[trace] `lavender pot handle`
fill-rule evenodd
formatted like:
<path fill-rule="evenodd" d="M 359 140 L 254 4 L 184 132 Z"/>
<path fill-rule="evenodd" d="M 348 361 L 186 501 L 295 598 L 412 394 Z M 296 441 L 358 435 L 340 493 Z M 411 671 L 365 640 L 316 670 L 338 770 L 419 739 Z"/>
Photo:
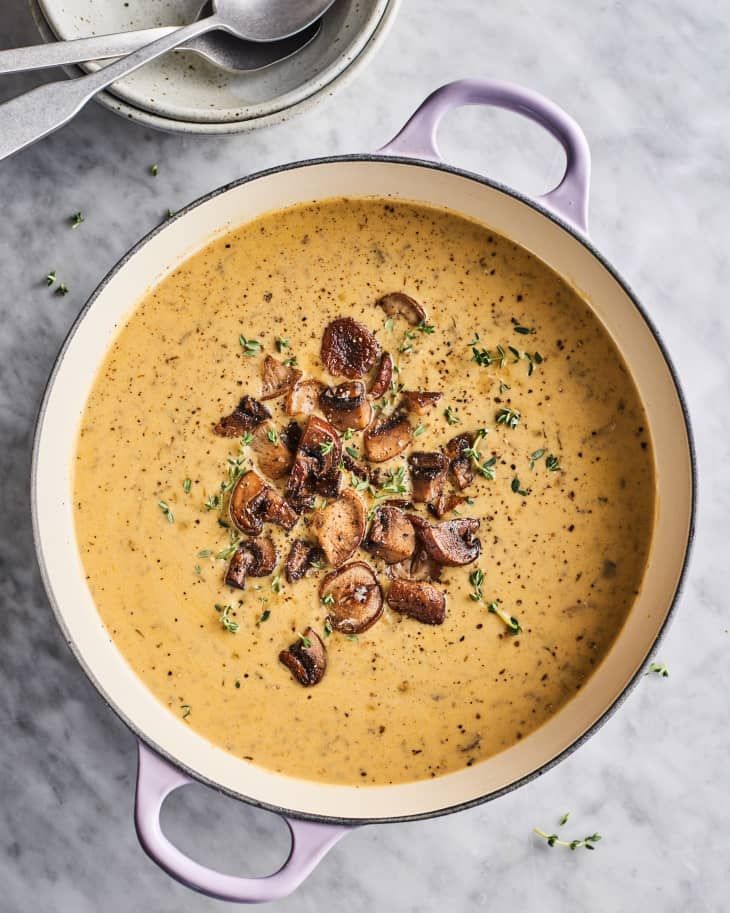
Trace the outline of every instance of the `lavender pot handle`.
<path fill-rule="evenodd" d="M 480 79 L 464 79 L 447 84 L 433 92 L 420 106 L 397 135 L 379 151 L 386 154 L 442 161 L 435 137 L 441 120 L 450 109 L 466 105 L 487 105 L 513 111 L 538 123 L 554 136 L 563 146 L 566 156 L 566 168 L 562 180 L 552 191 L 537 198 L 538 201 L 585 233 L 588 229 L 588 207 L 590 172 L 590 151 L 585 135 L 577 122 L 558 106 L 542 95 L 513 83 Z"/>
<path fill-rule="evenodd" d="M 353 828 L 285 818 L 291 832 L 292 842 L 289 856 L 278 871 L 266 877 L 246 878 L 221 873 L 195 862 L 175 847 L 162 832 L 160 822 L 161 808 L 166 797 L 175 790 L 192 782 L 190 778 L 139 742 L 139 761 L 135 808 L 135 823 L 140 843 L 149 856 L 167 873 L 189 887 L 217 899 L 241 903 L 257 903 L 270 901 L 286 897 L 300 885 L 334 844 Z"/>

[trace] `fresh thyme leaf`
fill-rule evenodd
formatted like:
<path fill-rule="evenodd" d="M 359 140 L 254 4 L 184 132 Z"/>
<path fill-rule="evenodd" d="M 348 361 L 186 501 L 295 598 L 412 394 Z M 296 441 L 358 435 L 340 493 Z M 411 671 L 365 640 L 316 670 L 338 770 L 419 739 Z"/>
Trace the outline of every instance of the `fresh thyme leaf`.
<path fill-rule="evenodd" d="M 267 621 L 270 617 L 271 613 L 269 609 L 264 609 L 261 613 L 256 623 L 258 626 L 262 623 Z"/>
<path fill-rule="evenodd" d="M 357 641 L 359 640 L 358 635 L 354 634 L 346 635 L 346 639 L 349 641 Z"/>
<path fill-rule="evenodd" d="M 513 430 L 517 428 L 521 419 L 521 413 L 517 410 L 506 407 L 501 407 L 498 412 L 496 418 L 496 423 L 506 426 Z"/>
<path fill-rule="evenodd" d="M 522 629 L 518 619 L 510 615 L 499 605 L 498 601 L 491 601 L 487 607 L 489 612 L 498 616 L 504 622 L 510 634 L 518 634 L 522 632 Z"/>
<path fill-rule="evenodd" d="M 453 425 L 460 424 L 461 420 L 456 413 L 452 406 L 448 406 L 444 411 L 444 415 L 449 425 Z"/>
<path fill-rule="evenodd" d="M 656 662 L 652 662 L 649 667 L 647 675 L 653 673 L 661 677 L 665 678 L 669 677 L 669 672 L 668 668 L 666 664 L 661 664 Z"/>
<path fill-rule="evenodd" d="M 332 450 L 334 445 L 333 441 L 331 440 L 324 441 L 319 445 L 319 449 L 321 454 L 325 455 L 329 454 Z"/>
<path fill-rule="evenodd" d="M 417 332 L 410 330 L 404 332 L 403 340 L 397 351 L 403 354 L 410 354 L 413 350 L 413 341 L 417 336 Z"/>
<path fill-rule="evenodd" d="M 262 350 L 262 346 L 261 342 L 255 339 L 246 339 L 244 335 L 239 335 L 239 342 L 243 350 L 244 356 L 251 357 L 258 355 Z"/>
<path fill-rule="evenodd" d="M 384 323 L 384 327 L 387 332 L 391 332 L 394 328 L 395 322 L 393 318 L 387 318 Z"/>
<path fill-rule="evenodd" d="M 535 333 L 534 329 L 528 328 L 521 325 L 514 325 L 514 331 L 519 334 L 524 335 L 529 335 Z"/>
<path fill-rule="evenodd" d="M 499 390 L 500 394 L 502 394 L 507 391 L 511 390 L 511 386 L 503 382 L 500 382 L 499 386 Z"/>
<path fill-rule="evenodd" d="M 432 335 L 435 331 L 435 326 L 422 322 L 417 325 L 416 329 L 422 333 L 426 335 Z"/>
<path fill-rule="evenodd" d="M 299 364 L 296 356 L 291 356 L 283 361 L 283 365 L 291 367 L 295 367 Z"/>
<path fill-rule="evenodd" d="M 232 531 L 232 540 L 229 545 L 220 551 L 215 556 L 216 560 L 226 560 L 230 559 L 237 549 L 240 541 L 237 535 Z"/>
<path fill-rule="evenodd" d="M 549 472 L 554 472 L 559 471 L 561 468 L 558 456 L 551 454 L 546 457 L 546 466 Z"/>
<path fill-rule="evenodd" d="M 427 430 L 425 425 L 420 421 L 413 433 L 413 437 L 416 438 L 422 436 Z"/>
<path fill-rule="evenodd" d="M 335 601 L 334 596 L 329 593 L 322 597 L 322 603 L 328 606 L 333 605 Z"/>
<path fill-rule="evenodd" d="M 182 485 L 183 489 L 186 494 L 190 493 L 191 489 L 192 483 L 191 479 L 187 478 L 183 481 Z"/>
<path fill-rule="evenodd" d="M 157 163 L 151 165 L 149 169 L 150 173 L 153 177 L 157 176 L 159 172 L 159 168 Z"/>
<path fill-rule="evenodd" d="M 219 526 L 226 529 L 230 529 L 230 524 L 226 521 L 221 518 L 218 518 L 217 522 Z"/>
<path fill-rule="evenodd" d="M 396 470 L 390 470 L 386 472 L 386 483 L 380 486 L 382 491 L 391 494 L 402 494 L 406 492 L 407 488 L 405 484 L 405 465 L 401 464 Z"/>
<path fill-rule="evenodd" d="M 209 557 L 213 554 L 211 549 L 204 549 L 202 550 L 201 550 L 197 553 L 197 557 L 202 558 L 207 558 Z"/>
<path fill-rule="evenodd" d="M 515 476 L 512 481 L 511 486 L 511 490 L 521 496 L 528 496 L 532 489 L 526 489 L 522 488 L 519 478 Z"/>
<path fill-rule="evenodd" d="M 277 351 L 280 353 L 289 348 L 290 344 L 289 340 L 283 337 L 277 337 L 276 342 Z"/>
<path fill-rule="evenodd" d="M 559 821 L 559 826 L 564 826 L 567 822 L 569 818 L 570 814 L 570 812 L 565 812 L 561 817 Z"/>
<path fill-rule="evenodd" d="M 199 576 L 202 574 L 202 567 L 198 564 L 197 563 L 194 567 L 194 573 Z"/>
<path fill-rule="evenodd" d="M 469 577 L 469 581 L 473 588 L 473 591 L 470 595 L 471 600 L 478 602 L 483 599 L 483 592 L 482 587 L 484 579 L 484 572 L 478 568 L 470 573 Z"/>
<path fill-rule="evenodd" d="M 219 509 L 221 505 L 221 500 L 219 494 L 214 494 L 209 496 L 204 503 L 204 508 L 209 511 Z"/>
<path fill-rule="evenodd" d="M 79 211 L 70 216 L 70 221 L 71 227 L 75 229 L 81 225 L 85 220 L 83 212 Z"/>
<path fill-rule="evenodd" d="M 353 428 L 349 428 L 345 430 L 345 431 L 342 435 L 342 440 L 346 441 L 351 440 L 354 434 Z"/>
<path fill-rule="evenodd" d="M 504 349 L 501 345 L 497 345 L 494 353 L 485 348 L 479 349 L 476 345 L 472 345 L 472 360 L 479 365 L 487 368 L 493 364 L 497 364 L 500 368 L 504 368 L 506 364 L 506 354 Z"/>
<path fill-rule="evenodd" d="M 167 209 L 166 218 L 168 220 L 172 218 L 176 215 L 176 211 L 170 208 Z"/>
<path fill-rule="evenodd" d="M 69 288 L 62 281 L 55 290 L 55 294 L 62 296 L 64 296 L 69 293 Z"/>
<path fill-rule="evenodd" d="M 182 719 L 185 719 L 190 716 L 192 709 L 191 705 L 187 704 L 181 705 L 181 710 L 183 711 L 182 715 Z"/>
<path fill-rule="evenodd" d="M 545 454 L 545 450 L 541 448 L 531 453 L 529 459 L 530 463 L 530 471 L 534 470 L 537 461 L 539 461 Z"/>
<path fill-rule="evenodd" d="M 359 459 L 359 452 L 355 446 L 349 446 L 344 449 L 348 455 L 354 459 Z"/>
<path fill-rule="evenodd" d="M 325 638 L 331 636 L 333 630 L 329 616 L 325 620 L 323 628 Z"/>
<path fill-rule="evenodd" d="M 282 589 L 281 575 L 277 573 L 273 578 L 271 582 L 271 588 L 274 593 L 280 593 Z"/>
<path fill-rule="evenodd" d="M 253 435 L 251 432 L 247 432 L 240 438 L 240 444 L 242 448 L 251 444 L 253 439 Z"/>
<path fill-rule="evenodd" d="M 222 605 L 220 604 L 215 604 L 216 611 L 220 613 L 220 622 L 224 629 L 230 633 L 234 634 L 239 631 L 240 625 L 230 617 L 230 613 L 234 610 L 231 604 Z"/>
<path fill-rule="evenodd" d="M 278 446 L 279 442 L 279 437 L 278 433 L 275 428 L 271 428 L 267 430 L 267 437 L 269 441 L 273 444 Z"/>
<path fill-rule="evenodd" d="M 299 633 L 296 635 L 301 639 L 302 645 L 306 648 L 310 648 L 312 645 L 311 640 L 307 637 Z"/>
<path fill-rule="evenodd" d="M 57 280 L 56 270 L 51 270 L 46 276 L 46 284 L 51 287 Z"/>
<path fill-rule="evenodd" d="M 167 502 L 161 500 L 158 502 L 158 506 L 169 523 L 174 523 L 175 521 L 174 515 Z"/>

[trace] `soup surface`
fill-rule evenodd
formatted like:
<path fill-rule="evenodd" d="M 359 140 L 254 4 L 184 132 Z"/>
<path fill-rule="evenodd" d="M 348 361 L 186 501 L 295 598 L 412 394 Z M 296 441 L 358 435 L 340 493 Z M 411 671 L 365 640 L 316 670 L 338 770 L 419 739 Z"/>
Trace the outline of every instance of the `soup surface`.
<path fill-rule="evenodd" d="M 654 520 L 653 456 L 642 405 L 622 357 L 586 303 L 539 259 L 478 223 L 420 205 L 380 200 L 338 199 L 269 214 L 216 240 L 169 275 L 139 303 L 111 348 L 87 402 L 79 435 L 74 486 L 77 536 L 86 576 L 104 625 L 137 674 L 181 722 L 231 753 L 285 774 L 339 784 L 388 784 L 437 776 L 484 760 L 530 734 L 582 687 L 615 639 L 641 586 Z M 288 394 L 264 402 L 272 418 L 251 431 L 224 438 L 213 430 L 245 394 L 260 400 L 264 358 L 330 386 L 348 381 L 325 370 L 321 347 L 326 325 L 347 316 L 374 333 L 378 358 L 361 382 L 370 385 L 386 350 L 397 368 L 383 397 L 366 401 L 374 426 L 404 419 L 408 446 L 386 461 L 366 466 L 369 482 L 345 467 L 340 484 L 350 500 L 317 494 L 291 531 L 266 521 L 261 537 L 276 546 L 273 572 L 256 578 L 251 552 L 239 552 L 245 589 L 226 585 L 226 572 L 238 545 L 251 542 L 230 520 L 230 491 L 250 468 L 276 492 L 290 491 L 288 476 L 271 481 L 260 465 L 267 441 L 291 463 L 296 445 L 286 435 Z M 332 596 L 319 588 L 332 567 L 314 550 L 304 577 L 288 583 L 284 562 L 294 537 L 316 545 L 329 507 L 360 500 L 370 522 L 387 500 L 432 532 L 457 519 L 477 518 L 459 541 L 471 560 L 458 566 L 427 566 L 427 613 L 387 602 L 393 576 L 414 574 L 408 561 L 389 569 L 378 550 L 358 548 L 350 559 L 368 564 L 378 582 L 355 590 L 355 610 L 382 592 L 382 611 L 370 628 L 339 622 Z M 448 468 L 440 503 L 408 505 L 415 479 L 410 453 L 438 454 L 459 434 L 469 435 L 461 465 L 467 481 Z M 335 443 L 360 463 L 380 438 L 345 429 Z M 376 303 L 393 291 L 411 296 L 426 312 L 416 317 Z M 403 411 L 402 390 L 441 393 L 440 400 L 418 413 Z M 334 516 L 337 537 L 348 539 L 352 523 Z M 323 677 L 316 656 L 320 637 L 328 666 Z"/>

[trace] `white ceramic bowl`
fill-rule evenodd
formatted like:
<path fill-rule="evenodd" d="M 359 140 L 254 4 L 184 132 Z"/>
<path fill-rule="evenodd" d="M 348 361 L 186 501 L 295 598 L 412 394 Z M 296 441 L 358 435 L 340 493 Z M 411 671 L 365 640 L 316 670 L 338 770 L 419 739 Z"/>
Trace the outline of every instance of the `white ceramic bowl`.
<path fill-rule="evenodd" d="M 217 69 L 194 54 L 170 54 L 95 97 L 98 102 L 121 116 L 164 131 L 205 134 L 246 132 L 259 127 L 279 123 L 316 105 L 355 75 L 379 47 L 395 17 L 400 0 L 339 0 L 324 19 L 322 30 L 314 41 L 291 59 L 256 73 L 230 74 Z M 120 3 L 114 20 L 109 19 L 109 4 L 92 4 L 92 0 L 29 0 L 29 6 L 44 41 L 171 23 L 184 19 L 179 10 L 191 5 L 192 0 L 169 0 L 161 14 L 147 9 L 133 14 Z M 76 66 L 64 68 L 70 76 L 79 76 L 84 70 Z"/>

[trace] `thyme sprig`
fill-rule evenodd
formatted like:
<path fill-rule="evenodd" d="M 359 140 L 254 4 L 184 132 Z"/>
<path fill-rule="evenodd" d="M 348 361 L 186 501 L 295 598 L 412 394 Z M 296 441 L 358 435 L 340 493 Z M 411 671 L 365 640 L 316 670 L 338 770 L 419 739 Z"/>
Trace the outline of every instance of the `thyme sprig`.
<path fill-rule="evenodd" d="M 511 615 L 499 605 L 499 601 L 491 601 L 487 607 L 489 612 L 498 616 L 506 626 L 510 634 L 518 634 L 522 632 L 521 626 L 517 618 Z"/>
<path fill-rule="evenodd" d="M 655 674 L 660 677 L 667 678 L 669 677 L 669 673 L 668 666 L 662 663 L 652 662 L 649 666 L 648 670 L 645 675 Z"/>
<path fill-rule="evenodd" d="M 238 633 L 240 626 L 230 615 L 233 610 L 233 606 L 229 604 L 224 605 L 220 604 L 215 604 L 215 610 L 220 613 L 219 621 L 225 630 L 233 634 Z"/>
<path fill-rule="evenodd" d="M 244 356 L 251 357 L 258 355 L 262 350 L 262 346 L 261 342 L 255 339 L 247 339 L 242 333 L 239 337 L 239 342 L 243 350 Z"/>
<path fill-rule="evenodd" d="M 496 346 L 494 350 L 479 347 L 480 337 L 476 332 L 474 338 L 467 345 L 472 351 L 472 360 L 482 367 L 489 367 L 496 364 L 502 370 L 508 363 L 515 364 L 525 360 L 528 364 L 528 376 L 532 375 L 535 365 L 543 363 L 544 357 L 537 351 L 532 352 L 522 351 L 511 345 L 504 347 L 500 344 Z"/>
<path fill-rule="evenodd" d="M 175 521 L 174 513 L 169 506 L 165 500 L 161 500 L 158 502 L 158 506 L 165 517 L 170 524 L 174 523 Z"/>
<path fill-rule="evenodd" d="M 580 847 L 584 847 L 587 850 L 595 850 L 595 844 L 602 839 L 601 835 L 597 833 L 587 836 L 581 839 L 576 839 L 568 841 L 560 839 L 556 833 L 549 834 L 536 827 L 532 831 L 541 838 L 545 840 L 550 847 L 559 846 L 566 847 L 573 851 Z"/>
<path fill-rule="evenodd" d="M 517 428 L 521 419 L 521 415 L 520 411 L 507 407 L 501 407 L 496 416 L 496 423 L 507 427 L 513 430 Z"/>
<path fill-rule="evenodd" d="M 478 442 L 487 436 L 489 429 L 481 428 L 476 431 L 473 444 L 469 447 L 465 448 L 464 453 L 471 461 L 474 469 L 481 475 L 488 480 L 493 481 L 495 478 L 495 468 L 498 456 L 494 455 L 481 463 L 481 454 L 477 446 Z"/>

